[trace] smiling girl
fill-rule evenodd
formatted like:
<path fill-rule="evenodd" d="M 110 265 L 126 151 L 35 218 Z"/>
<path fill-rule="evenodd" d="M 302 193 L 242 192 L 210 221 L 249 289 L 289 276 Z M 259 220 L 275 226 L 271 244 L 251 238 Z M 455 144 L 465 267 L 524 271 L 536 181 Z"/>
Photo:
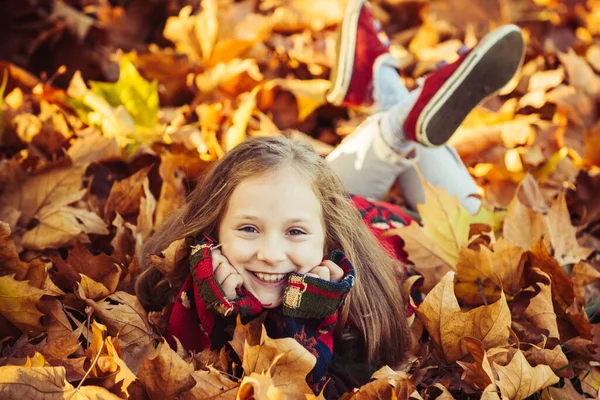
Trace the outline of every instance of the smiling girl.
<path fill-rule="evenodd" d="M 524 44 L 519 28 L 509 24 L 487 35 L 474 49 L 462 53 L 456 61 L 428 74 L 422 86 L 409 94 L 393 67 L 388 49 L 364 0 L 350 0 L 340 29 L 339 50 L 328 101 L 352 107 L 374 105 L 384 110 L 365 122 L 324 160 L 307 145 L 281 137 L 254 137 L 238 145 L 215 164 L 190 195 L 185 207 L 174 212 L 147 242 L 139 258 L 143 271 L 136 283 L 136 293 L 147 311 L 161 311 L 168 304 L 173 304 L 168 326 L 168 339 L 177 338 L 186 349 L 197 350 L 226 346 L 238 314 L 243 322 L 265 313 L 265 325 L 270 338 L 292 337 L 316 357 L 316 365 L 306 379 L 317 393 L 330 377 L 324 396 L 331 399 L 367 382 L 372 372 L 383 364 L 395 367 L 404 361 L 412 343 L 400 281 L 403 274 L 402 264 L 407 259 L 399 236 L 381 236 L 385 231 L 412 221 L 398 206 L 379 202 L 394 180 L 398 178 L 409 206 L 423 201 L 423 191 L 411 162 L 418 164 L 424 179 L 458 196 L 465 207 L 474 213 L 478 210 L 477 187 L 459 157 L 445 142 L 474 107 L 507 83 L 522 64 Z M 176 267 L 176 277 L 166 278 L 148 262 L 148 255 L 161 253 L 171 242 L 184 237 L 189 245 L 190 258 Z M 349 195 L 347 190 L 364 196 Z"/>

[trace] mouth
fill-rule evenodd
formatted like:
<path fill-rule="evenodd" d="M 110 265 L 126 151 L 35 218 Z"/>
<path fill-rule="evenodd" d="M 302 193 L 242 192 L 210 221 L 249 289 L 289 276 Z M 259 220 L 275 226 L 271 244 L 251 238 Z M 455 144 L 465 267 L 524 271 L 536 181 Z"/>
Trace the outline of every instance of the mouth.
<path fill-rule="evenodd" d="M 267 284 L 276 284 L 274 285 L 280 284 L 284 282 L 288 275 L 287 273 L 281 273 L 275 274 L 259 272 L 249 271 L 256 279 L 262 283 Z"/>

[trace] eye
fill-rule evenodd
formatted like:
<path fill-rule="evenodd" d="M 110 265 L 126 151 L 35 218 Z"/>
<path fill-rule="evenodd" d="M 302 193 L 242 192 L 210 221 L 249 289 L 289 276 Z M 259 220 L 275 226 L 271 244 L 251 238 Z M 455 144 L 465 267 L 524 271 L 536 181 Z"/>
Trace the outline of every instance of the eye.
<path fill-rule="evenodd" d="M 289 234 L 293 236 L 303 235 L 306 234 L 305 232 L 299 229 L 293 228 L 288 231 Z"/>
<path fill-rule="evenodd" d="M 251 226 L 244 226 L 242 227 L 237 229 L 240 231 L 248 233 L 256 233 L 257 231 L 255 227 Z"/>

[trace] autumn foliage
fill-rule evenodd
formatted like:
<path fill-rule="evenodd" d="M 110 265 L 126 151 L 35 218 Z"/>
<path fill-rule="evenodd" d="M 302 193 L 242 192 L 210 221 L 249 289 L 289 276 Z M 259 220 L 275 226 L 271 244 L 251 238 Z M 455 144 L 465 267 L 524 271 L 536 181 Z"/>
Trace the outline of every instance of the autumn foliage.
<path fill-rule="evenodd" d="M 343 14 L 343 0 L 303 0 L 101 1 L 57 0 L 47 7 L 29 1 L 0 6 L 6 39 L 0 46 L 0 94 L 2 98 L 0 140 L 0 398 L 93 399 L 315 398 L 304 379 L 315 363 L 314 357 L 293 339 L 269 339 L 259 320 L 246 325 L 238 324 L 230 346 L 242 362 L 242 379 L 227 374 L 233 355 L 224 350 L 195 353 L 169 347 L 163 338 L 168 310 L 144 310 L 132 289 L 140 269 L 137 255 L 150 234 L 180 205 L 210 164 L 248 136 L 285 134 L 311 142 L 319 153 L 327 154 L 368 115 L 363 111 L 333 107 L 324 102 L 335 46 L 335 28 Z M 471 113 L 451 141 L 483 189 L 484 207 L 473 217 L 443 190 L 426 184 L 426 201 L 418 209 L 422 221 L 388 232 L 403 237 L 413 273 L 404 283 L 405 290 L 423 298 L 409 322 L 417 342 L 406 365 L 380 368 L 368 384 L 344 395 L 346 399 L 401 398 L 569 399 L 598 398 L 600 387 L 600 145 L 600 2 L 596 0 L 439 0 L 374 1 L 374 11 L 391 37 L 393 54 L 402 62 L 402 80 L 411 88 L 441 60 L 452 60 L 463 43 L 472 47 L 487 30 L 508 21 L 522 26 L 527 44 L 525 67 L 502 92 Z M 151 261 L 169 279 L 176 262 L 187 255 L 182 242 L 175 242 Z M 402 202 L 398 188 L 392 188 L 388 200 Z"/>

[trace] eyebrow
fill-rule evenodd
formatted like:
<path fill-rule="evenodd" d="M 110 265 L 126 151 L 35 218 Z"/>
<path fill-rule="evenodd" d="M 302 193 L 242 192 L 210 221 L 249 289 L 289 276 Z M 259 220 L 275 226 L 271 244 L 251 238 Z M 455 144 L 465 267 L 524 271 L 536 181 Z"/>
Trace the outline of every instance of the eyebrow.
<path fill-rule="evenodd" d="M 238 215 L 234 215 L 234 219 L 241 219 L 253 221 L 258 221 L 259 219 L 258 217 L 250 215 L 242 214 Z M 307 222 L 311 221 L 309 219 L 301 217 L 295 217 L 297 218 L 292 218 L 285 221 L 285 223 L 289 223 Z"/>

